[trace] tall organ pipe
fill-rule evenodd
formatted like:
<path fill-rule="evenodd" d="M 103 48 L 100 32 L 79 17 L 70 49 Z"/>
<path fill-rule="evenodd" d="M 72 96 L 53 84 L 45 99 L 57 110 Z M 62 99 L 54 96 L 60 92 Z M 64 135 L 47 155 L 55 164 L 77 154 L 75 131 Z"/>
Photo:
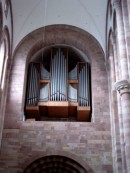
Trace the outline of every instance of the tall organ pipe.
<path fill-rule="evenodd" d="M 83 104 L 83 96 L 82 98 L 83 92 L 83 70 L 81 70 L 81 107 Z"/>
<path fill-rule="evenodd" d="M 55 74 L 56 80 L 54 81 L 55 85 L 55 101 L 57 101 L 57 85 L 58 81 L 57 83 L 58 77 L 57 78 L 58 74 L 57 63 L 57 58 L 55 58 L 55 72 L 56 76 Z"/>
<path fill-rule="evenodd" d="M 52 74 L 54 74 L 54 63 L 52 63 L 51 70 L 52 68 L 51 73 L 51 82 L 52 80 L 51 85 L 52 90 L 51 95 L 52 100 L 54 100 L 54 94 L 53 96 L 54 90 L 54 86 L 53 82 L 54 78 L 53 78 Z M 52 62 L 54 62 L 54 59 L 52 59 Z"/>
<path fill-rule="evenodd" d="M 88 70 L 88 64 L 86 64 L 86 98 L 87 98 L 86 102 L 86 106 L 88 106 L 88 72 L 89 68 Z"/>
<path fill-rule="evenodd" d="M 81 74 L 79 70 L 78 77 L 78 81 L 79 85 L 78 86 L 78 102 L 80 107 L 81 98 L 80 100 L 80 94 L 81 86 L 80 88 L 81 80 L 81 76 L 80 78 Z"/>
<path fill-rule="evenodd" d="M 82 96 L 83 102 L 82 106 L 84 106 L 84 101 L 85 103 L 84 96 L 84 86 L 85 88 L 84 83 L 84 66 L 82 70 L 83 72 L 83 78 L 82 82 L 83 86 L 83 91 Z"/>
<path fill-rule="evenodd" d="M 51 77 L 52 75 L 51 82 L 51 100 L 54 101 L 62 101 L 66 100 L 66 60 L 61 50 L 62 49 L 58 49 L 58 50 L 55 55 L 53 59 L 52 57 L 51 66 L 51 73 L 52 71 Z"/>
<path fill-rule="evenodd" d="M 32 63 L 31 65 L 31 76 L 30 80 L 31 90 L 31 96 L 30 97 L 31 105 L 33 105 L 33 98 L 32 100 L 33 94 L 33 89 L 32 82 L 33 76 L 32 72 L 33 74 L 32 69 Z"/>
<path fill-rule="evenodd" d="M 87 94 L 88 102 L 88 106 L 90 106 L 90 87 L 89 83 L 90 85 L 89 80 L 90 70 L 90 66 L 89 63 L 87 67 L 88 67 L 87 73 L 88 71 L 87 76 L 87 87 L 88 85 Z"/>
<path fill-rule="evenodd" d="M 53 97 L 53 101 L 55 101 L 55 85 L 54 81 L 56 80 L 55 76 L 56 78 L 55 73 L 55 57 L 53 60 L 53 72 L 52 76 L 53 82 L 52 80 L 53 88 L 53 94 L 52 92 Z"/>
<path fill-rule="evenodd" d="M 29 69 L 29 78 L 28 83 L 27 98 L 27 105 L 30 106 L 35 106 L 37 104 L 39 92 L 38 83 L 38 79 L 37 70 L 35 66 L 35 64 L 31 63 Z"/>
<path fill-rule="evenodd" d="M 80 69 L 79 74 L 79 87 L 78 89 L 79 97 L 78 101 L 79 99 L 79 106 L 89 106 L 89 64 L 87 63 L 81 68 L 83 69 Z M 79 63 L 79 68 L 80 68 L 80 64 Z"/>
<path fill-rule="evenodd" d="M 61 102 L 63 99 L 63 93 L 62 95 L 63 91 L 63 55 L 61 55 L 61 92 L 60 90 L 61 94 Z"/>
<path fill-rule="evenodd" d="M 31 79 L 30 81 L 31 77 L 31 66 L 30 64 L 29 71 L 29 81 L 27 95 L 27 105 L 31 105 L 31 99 L 30 101 L 31 95 Z"/>
<path fill-rule="evenodd" d="M 27 98 L 27 105 L 30 105 L 31 103 L 30 96 L 31 98 L 31 87 L 30 82 L 28 83 Z M 28 78 L 30 79 L 28 81 L 30 81 L 31 76 L 31 74 L 27 76 L 30 76 Z M 29 74 L 31 70 L 31 69 L 29 66 Z"/>
<path fill-rule="evenodd" d="M 53 83 L 51 82 L 51 86 L 50 86 L 51 91 L 50 92 L 51 94 L 50 94 L 50 100 L 52 100 L 52 97 L 53 97 L 52 94 L 53 93 Z M 51 80 L 54 80 L 52 79 L 52 71 L 53 71 L 53 67 L 51 66 Z M 52 65 L 52 64 L 51 64 Z"/>
<path fill-rule="evenodd" d="M 85 104 L 85 94 L 84 96 L 85 92 L 84 94 L 85 87 L 84 82 L 85 82 L 85 78 L 84 74 L 85 70 L 85 65 L 83 68 L 83 96 L 82 94 L 83 100 L 83 107 Z"/>
<path fill-rule="evenodd" d="M 37 71 L 35 65 L 34 68 L 35 66 L 34 70 L 35 82 L 34 80 L 35 84 L 35 106 L 37 102 L 37 95 L 38 97 L 37 90 Z"/>
<path fill-rule="evenodd" d="M 64 65 L 63 66 L 62 76 L 63 74 L 62 78 L 63 76 L 63 82 L 62 93 L 63 99 L 61 100 L 64 100 L 64 72 L 65 68 Z M 64 64 L 65 64 L 64 59 L 64 55 L 63 57 L 63 64 Z"/>
<path fill-rule="evenodd" d="M 65 94 L 65 102 L 67 98 L 66 97 L 67 93 L 66 92 L 66 77 L 67 79 L 66 72 L 67 74 L 66 69 L 67 67 L 66 66 L 67 62 L 66 64 L 66 58 L 65 61 L 65 72 L 64 70 L 65 74 L 65 79 L 64 83 L 65 81 L 64 86 L 65 90 L 63 91 L 65 91 L 64 96 Z"/>
<path fill-rule="evenodd" d="M 60 53 L 60 57 L 59 66 L 59 76 L 60 80 L 59 91 L 60 96 L 59 100 L 61 101 L 61 94 L 62 84 L 61 79 L 62 81 L 62 75 L 61 71 L 62 65 L 61 61 L 62 57 L 62 53 Z"/>
<path fill-rule="evenodd" d="M 32 69 L 31 67 L 32 74 L 32 78 L 31 82 L 32 88 L 32 105 L 34 105 L 34 82 L 33 78 L 34 80 L 33 67 L 33 63 L 32 65 Z"/>
<path fill-rule="evenodd" d="M 58 82 L 57 86 L 58 84 L 57 89 L 57 99 L 59 102 L 59 98 L 60 86 L 59 88 L 60 84 L 60 73 L 59 68 L 60 70 L 60 63 L 59 65 L 60 59 L 60 48 L 59 50 L 57 60 L 58 69 L 57 67 L 58 75 L 57 73 Z"/>
<path fill-rule="evenodd" d="M 63 96 L 63 102 L 65 99 L 65 73 L 64 75 L 65 71 L 65 60 L 63 55 L 63 65 L 64 63 L 63 68 L 63 94 L 62 92 Z"/>
<path fill-rule="evenodd" d="M 56 59 L 53 59 L 53 65 L 52 63 L 53 67 L 52 80 L 53 90 L 53 94 L 52 92 L 53 98 L 53 102 L 55 99 L 55 83 L 54 85 L 55 77 L 55 61 L 54 60 Z"/>
<path fill-rule="evenodd" d="M 62 92 L 63 84 L 62 79 L 63 81 L 63 75 L 62 71 L 63 67 L 62 63 L 63 61 L 62 62 L 63 58 L 62 52 L 61 51 L 60 60 L 60 101 L 62 101 Z"/>

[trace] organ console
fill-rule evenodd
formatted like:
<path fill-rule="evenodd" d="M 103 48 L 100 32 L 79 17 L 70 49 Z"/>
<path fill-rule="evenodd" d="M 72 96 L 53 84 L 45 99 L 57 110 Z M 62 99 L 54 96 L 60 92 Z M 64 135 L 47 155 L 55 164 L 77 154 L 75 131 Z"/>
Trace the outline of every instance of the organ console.
<path fill-rule="evenodd" d="M 68 48 L 61 47 L 51 48 L 51 53 L 49 57 L 47 57 L 45 61 L 42 57 L 39 62 L 31 62 L 29 65 L 28 72 L 26 96 L 25 107 L 25 115 L 27 119 L 44 120 L 56 120 L 77 121 L 90 121 L 91 115 L 91 87 L 90 64 L 87 62 L 83 62 L 80 60 L 75 60 L 71 59 L 71 66 L 70 63 L 70 56 L 68 59 Z"/>

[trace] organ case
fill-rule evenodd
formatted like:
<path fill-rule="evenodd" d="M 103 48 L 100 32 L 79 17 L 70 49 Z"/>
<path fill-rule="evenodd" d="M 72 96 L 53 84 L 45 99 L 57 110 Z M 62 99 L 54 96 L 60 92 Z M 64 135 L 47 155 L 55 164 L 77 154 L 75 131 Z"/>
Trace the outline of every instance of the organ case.
<path fill-rule="evenodd" d="M 91 99 L 90 95 L 91 93 L 90 88 L 91 90 L 90 83 L 90 64 L 82 62 L 77 62 L 72 69 L 69 69 L 68 56 L 68 48 L 52 48 L 51 52 L 50 63 L 49 68 L 46 67 L 46 63 L 42 61 L 38 63 L 31 62 L 29 66 L 28 76 L 28 80 L 26 96 L 25 111 L 26 118 L 34 118 L 37 120 L 60 120 L 65 120 L 69 121 L 73 120 L 82 121 L 89 121 L 91 112 Z"/>

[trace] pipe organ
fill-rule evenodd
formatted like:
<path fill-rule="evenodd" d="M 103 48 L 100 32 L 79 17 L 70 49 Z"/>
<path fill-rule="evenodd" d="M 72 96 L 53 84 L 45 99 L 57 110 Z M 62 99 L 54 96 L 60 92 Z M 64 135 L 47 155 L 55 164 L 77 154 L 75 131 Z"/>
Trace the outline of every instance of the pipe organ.
<path fill-rule="evenodd" d="M 81 60 L 75 60 L 71 59 L 71 64 L 70 59 L 68 48 L 60 47 L 62 48 L 52 48 L 49 55 L 45 61 L 41 60 L 37 62 L 31 62 L 28 69 L 27 91 L 26 92 L 25 113 L 26 119 L 45 120 L 55 120 L 78 121 L 90 121 L 91 113 L 91 89 L 90 85 L 91 83 L 90 78 L 91 80 L 90 73 L 90 63 L 81 62 Z"/>

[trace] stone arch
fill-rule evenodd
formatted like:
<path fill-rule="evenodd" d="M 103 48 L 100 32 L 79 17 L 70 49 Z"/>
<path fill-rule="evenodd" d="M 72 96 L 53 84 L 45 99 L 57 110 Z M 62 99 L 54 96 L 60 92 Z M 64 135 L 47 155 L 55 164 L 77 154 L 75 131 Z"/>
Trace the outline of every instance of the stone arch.
<path fill-rule="evenodd" d="M 93 171 L 87 163 L 80 157 L 73 154 L 69 152 L 56 150 L 55 151 L 51 149 L 49 149 L 47 153 L 41 153 L 33 154 L 33 155 L 30 159 L 26 159 L 24 163 L 21 166 L 22 170 L 24 170 L 24 172 L 23 173 L 29 172 L 28 173 L 30 172 L 27 171 L 31 171 L 32 168 L 36 166 L 36 167 L 42 162 L 43 164 L 44 160 L 49 160 L 50 157 L 50 161 L 55 160 L 59 161 L 61 158 L 61 162 L 67 162 L 72 165 L 73 164 L 77 169 L 77 171 L 85 173 L 94 173 Z"/>
<path fill-rule="evenodd" d="M 2 79 L 2 83 L 4 83 L 5 77 L 7 79 L 9 74 L 10 64 L 10 37 L 9 30 L 7 26 L 5 26 L 3 32 L 3 39 L 5 42 L 5 55 L 3 65 L 3 70 Z"/>
<path fill-rule="evenodd" d="M 98 120 L 98 122 L 103 122 L 108 120 L 109 118 L 108 94 L 108 90 L 107 79 L 107 75 L 106 71 L 104 53 L 100 45 L 94 37 L 85 31 L 79 28 L 73 26 L 63 25 L 49 25 L 51 26 L 47 26 L 44 28 L 40 28 L 32 32 L 25 37 L 19 44 L 16 48 L 13 55 L 13 60 L 12 75 L 14 71 L 20 73 L 19 77 L 13 75 L 13 80 L 11 81 L 9 89 L 9 93 L 15 82 L 15 86 L 17 86 L 18 84 L 19 89 L 17 92 L 19 95 L 19 102 L 23 103 L 19 106 L 19 107 L 17 111 L 22 113 L 19 114 L 23 114 L 24 107 L 25 93 L 26 86 L 27 70 L 27 66 L 30 59 L 32 55 L 33 55 L 39 50 L 44 47 L 49 46 L 51 46 L 57 44 L 64 44 L 74 48 L 78 49 L 83 52 L 89 57 L 91 64 L 92 87 L 92 101 L 93 99 L 92 108 L 93 106 L 92 115 L 92 121 L 94 121 Z M 100 88 L 101 93 L 97 98 L 97 88 Z M 102 113 L 101 114 L 100 109 L 102 109 Z M 43 32 L 44 34 L 44 40 L 43 37 Z M 15 100 L 14 97 L 13 95 L 13 100 Z M 11 118 L 6 116 L 6 117 L 10 119 Z M 21 121 L 21 117 L 19 117 L 20 119 Z M 96 106 L 99 105 L 98 107 Z"/>
<path fill-rule="evenodd" d="M 35 161 L 28 166 L 24 171 L 24 173 L 38 172 L 40 173 L 41 171 L 45 172 L 44 171 L 49 173 L 50 172 L 57 172 L 62 173 L 60 172 L 64 171 L 68 173 L 74 172 L 78 173 L 83 172 L 83 173 L 87 173 L 87 171 L 78 163 L 71 159 L 67 157 L 56 155 L 52 155 L 50 156 L 46 156 Z"/>

